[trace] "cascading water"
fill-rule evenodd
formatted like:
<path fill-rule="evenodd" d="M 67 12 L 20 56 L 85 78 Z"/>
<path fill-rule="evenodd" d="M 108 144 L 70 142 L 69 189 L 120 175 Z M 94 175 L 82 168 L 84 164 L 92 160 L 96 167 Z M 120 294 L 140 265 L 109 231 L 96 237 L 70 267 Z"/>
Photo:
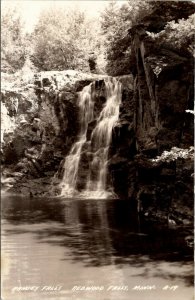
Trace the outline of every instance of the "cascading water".
<path fill-rule="evenodd" d="M 112 135 L 112 130 L 116 123 L 118 119 L 119 115 L 119 107 L 121 100 L 121 85 L 114 77 L 105 82 L 106 86 L 106 96 L 107 100 L 104 107 L 99 116 L 96 126 L 92 132 L 91 137 L 91 146 L 93 154 L 93 158 L 90 164 L 89 176 L 88 178 L 87 187 L 85 192 L 88 197 L 101 198 L 107 198 L 111 192 L 106 191 L 107 167 L 109 147 L 111 143 Z"/>
<path fill-rule="evenodd" d="M 91 99 L 91 84 L 87 86 L 86 86 L 79 95 L 79 100 L 80 124 L 80 131 L 77 142 L 73 145 L 68 156 L 66 157 L 64 167 L 64 174 L 63 179 L 61 185 L 62 188 L 61 195 L 68 196 L 73 196 L 75 193 L 76 189 L 76 185 L 78 173 L 79 163 L 80 160 L 82 147 L 86 141 L 86 135 L 89 122 L 93 120 L 93 110 L 94 104 Z"/>
<path fill-rule="evenodd" d="M 81 125 L 80 133 L 77 140 L 70 151 L 69 155 L 66 158 L 64 166 L 64 175 L 61 186 L 62 188 L 61 195 L 68 197 L 75 196 L 83 198 L 108 198 L 112 192 L 108 192 L 106 189 L 107 181 L 107 168 L 109 148 L 112 137 L 112 131 L 119 117 L 119 107 L 121 100 L 121 83 L 115 78 L 109 78 L 105 80 L 106 98 L 106 102 L 96 121 L 96 125 L 91 134 L 88 144 L 89 149 L 88 150 L 91 154 L 89 164 L 86 187 L 83 191 L 77 193 L 76 186 L 79 173 L 79 164 L 82 153 L 83 146 L 87 141 L 87 131 L 89 123 L 94 120 L 94 103 L 92 99 L 92 84 L 84 88 L 80 94 L 79 99 L 80 121 L 80 127 Z"/>

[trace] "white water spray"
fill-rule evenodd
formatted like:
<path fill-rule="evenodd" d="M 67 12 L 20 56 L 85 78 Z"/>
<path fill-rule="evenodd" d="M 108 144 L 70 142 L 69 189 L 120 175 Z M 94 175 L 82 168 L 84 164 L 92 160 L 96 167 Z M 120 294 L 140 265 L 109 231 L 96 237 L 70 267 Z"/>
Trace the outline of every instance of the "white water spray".
<path fill-rule="evenodd" d="M 112 131 L 118 120 L 119 114 L 119 108 L 121 101 L 121 83 L 114 78 L 109 78 L 105 80 L 106 96 L 106 102 L 98 117 L 96 125 L 91 134 L 90 141 L 91 148 L 92 158 L 89 164 L 88 177 L 86 187 L 83 191 L 78 193 L 76 189 L 77 180 L 79 175 L 79 164 L 83 147 L 86 142 L 86 138 L 88 126 L 89 123 L 94 120 L 94 116 L 93 112 L 94 108 L 94 103 L 92 100 L 92 94 L 91 85 L 85 87 L 81 93 L 79 98 L 80 120 L 80 125 L 81 127 L 78 139 L 72 147 L 69 154 L 66 158 L 64 166 L 64 175 L 61 186 L 62 186 L 62 190 L 61 195 L 68 197 L 75 196 L 83 198 L 106 198 L 112 195 L 112 191 L 107 192 L 107 168 L 109 149 L 112 138 Z"/>
<path fill-rule="evenodd" d="M 65 196 L 70 197 L 74 195 L 76 191 L 76 185 L 78 174 L 78 170 L 80 159 L 82 148 L 84 144 L 86 141 L 86 135 L 89 122 L 93 120 L 93 110 L 94 104 L 91 99 L 91 84 L 87 86 L 86 86 L 79 95 L 80 125 L 80 131 L 77 142 L 74 143 L 72 147 L 68 156 L 66 157 L 64 167 L 64 174 L 61 185 L 62 189 L 61 194 Z"/>
<path fill-rule="evenodd" d="M 90 165 L 89 175 L 87 184 L 87 188 L 85 192 L 88 198 L 107 198 L 112 192 L 108 192 L 106 188 L 107 178 L 107 168 L 109 148 L 112 138 L 112 132 L 113 128 L 118 120 L 119 114 L 119 107 L 121 100 L 121 85 L 116 79 L 112 78 L 112 79 L 105 82 L 106 86 L 107 100 L 104 107 L 99 116 L 96 127 L 94 129 L 91 135 L 91 139 L 92 147 L 93 157 L 92 161 Z"/>

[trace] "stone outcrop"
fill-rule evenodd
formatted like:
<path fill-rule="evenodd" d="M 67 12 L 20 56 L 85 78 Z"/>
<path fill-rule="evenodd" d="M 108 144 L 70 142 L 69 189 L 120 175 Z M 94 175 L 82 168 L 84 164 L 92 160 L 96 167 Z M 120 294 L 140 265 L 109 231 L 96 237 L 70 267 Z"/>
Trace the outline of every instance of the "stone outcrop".
<path fill-rule="evenodd" d="M 54 175 L 59 169 L 60 164 L 70 149 L 78 133 L 78 108 L 77 104 L 79 91 L 85 86 L 94 81 L 97 83 L 95 88 L 98 92 L 98 87 L 103 81 L 104 76 L 92 74 L 86 74 L 75 71 L 68 70 L 63 72 L 44 72 L 35 74 L 26 82 L 21 84 L 17 82 L 17 86 L 7 86 L 5 83 L 2 92 L 2 105 L 3 109 L 2 114 L 2 149 L 3 177 L 2 184 L 10 191 L 40 196 L 48 190 L 50 190 Z M 96 91 L 94 90 L 94 97 L 96 97 L 96 110 L 101 104 L 102 98 L 95 96 Z"/>
<path fill-rule="evenodd" d="M 121 197 L 126 198 L 130 198 L 137 203 L 140 211 L 155 218 L 159 215 L 165 217 L 165 222 L 170 216 L 177 223 L 188 222 L 192 222 L 193 210 L 193 157 L 190 153 L 194 149 L 189 147 L 193 145 L 193 114 L 187 113 L 186 110 L 193 110 L 193 101 L 194 97 L 193 92 L 193 59 L 189 56 L 184 56 L 166 47 L 159 47 L 155 43 L 147 34 L 144 27 L 136 26 L 131 30 L 132 44 L 132 48 L 135 62 L 133 84 L 128 86 L 124 85 L 122 99 L 122 104 L 120 110 L 120 121 L 118 125 L 114 130 L 112 147 L 110 153 L 111 158 L 109 164 L 109 168 L 115 188 L 115 192 Z M 155 163 L 155 158 L 166 151 L 174 152 L 174 147 L 179 147 L 181 156 L 176 155 L 169 160 L 160 159 Z M 189 158 L 182 157 L 182 149 L 189 149 Z"/>
<path fill-rule="evenodd" d="M 142 213 L 151 218 L 160 219 L 166 222 L 171 217 L 178 224 L 188 223 L 192 221 L 193 193 L 193 148 L 189 146 L 193 146 L 193 116 L 185 111 L 193 109 L 193 91 L 192 87 L 193 77 L 193 69 L 186 57 L 175 56 L 172 52 L 167 51 L 165 56 L 164 49 L 159 49 L 158 56 L 163 55 L 165 63 L 160 66 L 160 72 L 155 73 L 155 64 L 159 65 L 160 61 L 156 55 L 156 45 L 151 43 L 147 36 L 139 38 L 139 29 L 135 34 L 133 39 L 135 55 L 136 71 L 134 75 L 117 77 L 122 84 L 122 99 L 119 120 L 113 131 L 112 142 L 109 153 L 108 172 L 108 183 L 113 185 L 115 194 L 120 198 L 128 199 L 134 203 Z M 37 75 L 26 85 L 19 90 L 7 89 L 2 90 L 2 99 L 5 123 L 11 126 L 4 126 L 2 149 L 3 153 L 3 171 L 2 184 L 11 191 L 33 196 L 41 196 L 52 191 L 58 195 L 58 185 L 63 175 L 64 158 L 68 153 L 77 136 L 79 130 L 77 101 L 79 91 L 92 82 L 92 95 L 95 105 L 94 113 L 98 115 L 106 101 L 104 77 L 77 73 L 48 72 Z M 80 170 L 77 186 L 78 190 L 82 189 L 85 183 L 90 153 L 87 148 L 82 151 L 79 168 Z M 96 122 L 92 122 L 88 128 L 87 136 L 90 136 Z M 168 154 L 163 155 L 165 149 Z"/>
<path fill-rule="evenodd" d="M 193 222 L 193 140 L 194 116 L 186 111 L 193 111 L 194 105 L 193 85 L 194 79 L 193 68 L 193 59 L 190 54 L 185 51 L 179 51 L 165 44 L 158 45 L 147 32 L 158 32 L 163 29 L 167 21 L 180 18 L 181 10 L 176 10 L 176 16 L 172 14 L 172 7 L 164 19 L 159 18 L 159 22 L 151 16 L 144 19 L 142 24 L 133 27 L 130 32 L 132 51 L 132 75 L 118 77 L 122 85 L 122 101 L 120 107 L 119 121 L 112 131 L 112 143 L 109 150 L 108 173 L 108 183 L 112 183 L 116 195 L 122 199 L 127 199 L 137 206 L 139 211 L 151 219 L 177 225 L 187 225 Z M 92 82 L 93 91 L 92 96 L 95 103 L 94 112 L 97 116 L 106 101 L 104 77 L 93 74 L 83 74 L 76 71 L 65 71 L 63 72 L 44 72 L 36 74 L 18 89 L 6 87 L 2 90 L 3 121 L 2 125 L 2 142 L 3 185 L 12 191 L 34 196 L 40 196 L 51 190 L 51 185 L 58 194 L 58 186 L 63 174 L 64 158 L 68 153 L 77 136 L 79 130 L 77 101 L 79 91 Z M 77 184 L 79 190 L 83 188 L 86 178 L 90 153 L 85 144 L 80 161 L 80 177 Z M 96 122 L 91 122 L 88 127 L 87 138 L 91 135 Z M 189 10 L 183 12 L 186 18 L 192 12 Z"/>

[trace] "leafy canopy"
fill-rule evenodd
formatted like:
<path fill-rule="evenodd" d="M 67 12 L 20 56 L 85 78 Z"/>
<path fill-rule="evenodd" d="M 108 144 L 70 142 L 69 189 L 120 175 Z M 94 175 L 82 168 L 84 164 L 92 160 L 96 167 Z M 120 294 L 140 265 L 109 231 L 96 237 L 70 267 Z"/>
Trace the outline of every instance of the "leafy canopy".
<path fill-rule="evenodd" d="M 23 29 L 23 24 L 20 13 L 16 6 L 9 3 L 9 6 L 4 5 L 2 6 L 1 25 L 1 68 L 4 72 L 12 73 L 20 69 L 24 64 L 26 55 L 25 40 L 25 35 Z"/>
<path fill-rule="evenodd" d="M 106 51 L 106 55 L 107 63 L 106 70 L 109 75 L 115 75 L 130 74 L 130 59 L 129 59 L 131 52 L 131 40 L 129 35 L 128 30 L 146 14 L 149 10 L 151 6 L 151 3 L 147 1 L 136 0 L 130 0 L 125 3 L 121 5 L 115 1 L 111 1 L 105 9 L 101 16 L 101 24 L 102 32 L 105 36 L 104 40 L 104 44 Z"/>
<path fill-rule="evenodd" d="M 96 50 L 97 55 L 99 54 L 101 45 L 99 37 L 100 37 L 98 30 L 99 30 L 97 22 L 90 20 L 80 9 L 71 9 L 67 10 L 54 7 L 43 12 L 40 16 L 32 36 L 34 45 L 33 54 L 33 63 L 41 70 L 53 70 L 76 69 L 84 71 L 89 71 L 89 60 Z"/>

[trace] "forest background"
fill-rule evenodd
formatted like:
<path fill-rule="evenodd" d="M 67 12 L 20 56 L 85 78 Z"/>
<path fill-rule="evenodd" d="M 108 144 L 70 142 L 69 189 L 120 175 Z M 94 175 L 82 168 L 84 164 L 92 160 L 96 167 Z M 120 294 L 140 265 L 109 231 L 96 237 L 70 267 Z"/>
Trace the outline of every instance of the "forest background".
<path fill-rule="evenodd" d="M 163 5 L 163 10 L 173 5 L 179 10 L 185 9 L 186 2 L 180 1 L 156 1 L 128 0 L 126 1 L 62 1 L 64 5 L 59 5 L 58 1 L 35 1 L 40 8 L 35 20 L 29 13 L 26 16 L 30 19 L 24 20 L 25 10 L 29 7 L 20 5 L 30 1 L 2 1 L 1 34 L 1 64 L 2 72 L 10 74 L 17 73 L 32 72 L 73 69 L 85 72 L 90 72 L 100 74 L 106 74 L 114 76 L 124 74 L 129 74 L 131 70 L 133 56 L 132 53 L 130 29 L 135 25 L 140 23 L 143 18 L 150 15 Z M 194 53 L 194 35 L 195 13 L 186 19 L 168 22 L 164 29 L 158 33 L 154 33 L 148 32 L 148 35 L 159 43 L 167 43 L 173 46 L 179 50 L 186 49 L 187 52 Z"/>

